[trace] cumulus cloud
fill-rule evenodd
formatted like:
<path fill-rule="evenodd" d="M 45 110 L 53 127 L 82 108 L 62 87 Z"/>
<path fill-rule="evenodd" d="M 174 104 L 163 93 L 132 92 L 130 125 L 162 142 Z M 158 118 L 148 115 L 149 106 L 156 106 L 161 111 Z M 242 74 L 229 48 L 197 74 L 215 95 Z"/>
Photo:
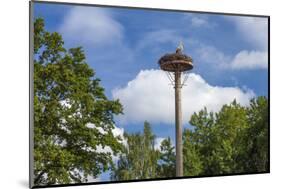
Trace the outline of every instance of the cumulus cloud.
<path fill-rule="evenodd" d="M 268 65 L 268 54 L 267 52 L 257 51 L 249 51 L 243 50 L 245 51 L 241 51 L 235 56 L 230 65 L 233 69 L 267 69 Z"/>
<path fill-rule="evenodd" d="M 141 70 L 138 75 L 123 88 L 118 88 L 112 91 L 113 97 L 120 100 L 124 107 L 124 114 L 119 118 L 121 122 L 142 122 L 145 120 L 155 123 L 174 123 L 174 91 L 173 87 L 168 85 L 169 81 L 164 72 L 160 70 Z M 249 89 L 244 90 L 237 87 L 227 87 L 213 86 L 207 83 L 200 75 L 194 74 L 190 74 L 187 81 L 186 86 L 182 88 L 182 97 L 183 119 L 184 123 L 187 123 L 193 113 L 198 111 L 205 107 L 212 111 L 218 111 L 223 105 L 231 102 L 235 99 L 243 105 L 248 105 L 250 99 L 256 95 Z"/>
<path fill-rule="evenodd" d="M 239 31 L 244 39 L 245 40 L 252 44 L 257 48 L 261 50 L 267 50 L 268 42 L 268 25 L 267 18 L 253 17 L 241 17 L 234 16 L 230 17 L 226 18 L 231 21 L 235 24 L 237 31 Z"/>
<path fill-rule="evenodd" d="M 63 34 L 64 38 L 76 39 L 84 43 L 90 43 L 98 46 L 111 44 L 122 40 L 123 36 L 123 26 L 117 21 L 113 17 L 112 13 L 106 10 L 107 9 L 88 7 L 74 7 L 68 12 L 63 21 L 59 29 L 59 31 Z"/>
<path fill-rule="evenodd" d="M 216 67 L 216 68 L 240 70 L 267 69 L 268 67 L 268 53 L 265 51 L 253 50 L 247 51 L 249 50 L 242 50 L 233 56 L 224 53 L 218 49 L 212 46 L 211 46 L 200 44 L 198 48 L 195 51 L 200 61 L 207 63 Z"/>
<path fill-rule="evenodd" d="M 251 50 L 242 49 L 233 55 L 227 54 L 220 50 L 215 47 L 203 44 L 199 42 L 196 50 L 195 51 L 201 61 L 212 64 L 219 68 L 228 69 L 250 70 L 257 69 L 268 69 L 268 54 L 267 50 L 268 40 L 268 23 L 266 18 L 250 17 L 225 16 L 225 18 L 230 22 L 234 23 L 234 28 L 238 31 L 241 36 L 241 39 L 246 41 L 253 46 Z M 198 21 L 199 24 L 205 22 L 203 21 Z"/>

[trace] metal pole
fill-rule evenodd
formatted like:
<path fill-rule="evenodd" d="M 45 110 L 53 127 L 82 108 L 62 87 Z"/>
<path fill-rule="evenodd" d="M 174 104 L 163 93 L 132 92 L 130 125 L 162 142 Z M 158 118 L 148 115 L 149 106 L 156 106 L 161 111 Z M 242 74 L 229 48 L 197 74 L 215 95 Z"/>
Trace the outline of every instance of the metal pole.
<path fill-rule="evenodd" d="M 183 176 L 183 165 L 182 146 L 182 119 L 181 100 L 181 72 L 175 72 L 175 113 L 176 131 L 176 176 L 179 177 Z"/>

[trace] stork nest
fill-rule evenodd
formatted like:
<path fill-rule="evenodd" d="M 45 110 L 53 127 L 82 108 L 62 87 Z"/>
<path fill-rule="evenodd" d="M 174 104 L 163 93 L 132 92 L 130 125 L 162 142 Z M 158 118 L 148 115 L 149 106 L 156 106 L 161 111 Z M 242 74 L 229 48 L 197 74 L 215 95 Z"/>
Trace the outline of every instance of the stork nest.
<path fill-rule="evenodd" d="M 189 62 L 193 62 L 192 58 L 184 54 L 180 53 L 173 53 L 171 54 L 166 54 L 159 59 L 158 63 L 161 65 L 163 63 L 171 61 L 180 60 Z"/>

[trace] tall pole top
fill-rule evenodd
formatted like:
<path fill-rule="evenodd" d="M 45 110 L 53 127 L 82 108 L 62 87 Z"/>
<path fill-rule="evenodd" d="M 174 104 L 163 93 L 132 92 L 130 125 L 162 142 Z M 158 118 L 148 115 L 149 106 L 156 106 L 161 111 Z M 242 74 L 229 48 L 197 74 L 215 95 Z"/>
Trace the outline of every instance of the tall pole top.
<path fill-rule="evenodd" d="M 184 45 L 182 41 L 180 41 L 179 44 L 176 49 L 176 52 L 172 53 L 168 53 L 164 55 L 159 59 L 158 63 L 160 67 L 160 69 L 166 72 L 168 77 L 172 84 L 173 85 L 175 86 L 175 73 L 183 73 L 184 77 L 183 81 L 182 81 L 180 86 L 182 87 L 184 84 L 187 78 L 187 71 L 193 69 L 193 61 L 191 57 L 183 53 L 184 47 Z"/>
<path fill-rule="evenodd" d="M 184 47 L 183 42 L 180 42 L 177 48 L 175 53 L 170 53 L 166 54 L 159 59 L 158 63 L 161 69 L 168 72 L 183 72 L 191 70 L 193 67 L 193 62 L 192 58 L 187 55 L 183 54 Z"/>

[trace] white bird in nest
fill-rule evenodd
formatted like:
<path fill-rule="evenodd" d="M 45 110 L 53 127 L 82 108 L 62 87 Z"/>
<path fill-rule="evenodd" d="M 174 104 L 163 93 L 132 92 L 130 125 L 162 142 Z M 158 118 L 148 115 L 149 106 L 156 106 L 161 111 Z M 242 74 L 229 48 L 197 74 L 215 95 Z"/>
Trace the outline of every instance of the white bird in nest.
<path fill-rule="evenodd" d="M 176 49 L 176 53 L 182 53 L 184 49 L 184 45 L 182 41 L 181 40 L 177 48 Z"/>

